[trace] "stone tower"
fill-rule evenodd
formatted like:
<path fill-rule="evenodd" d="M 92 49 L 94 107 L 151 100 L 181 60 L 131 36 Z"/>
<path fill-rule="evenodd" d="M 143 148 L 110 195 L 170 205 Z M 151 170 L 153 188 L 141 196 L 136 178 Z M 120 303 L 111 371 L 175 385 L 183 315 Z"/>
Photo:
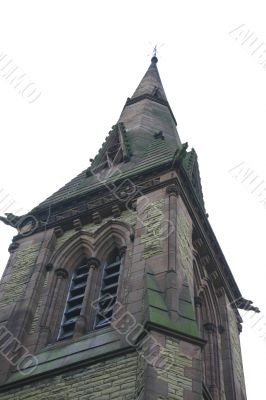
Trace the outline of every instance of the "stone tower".
<path fill-rule="evenodd" d="M 166 97 L 157 68 L 157 59 L 154 55 L 148 69 L 132 97 L 127 100 L 118 122 L 113 126 L 100 150 L 87 169 L 26 215 L 19 217 L 9 214 L 3 221 L 19 230 L 9 248 L 10 257 L 1 282 L 0 295 L 0 399 L 5 400 L 123 400 L 175 399 L 196 400 L 245 400 L 246 396 L 239 338 L 241 319 L 238 308 L 256 309 L 241 294 L 210 225 L 205 211 L 196 152 L 187 150 L 187 144 L 182 144 L 178 135 L 175 118 Z"/>

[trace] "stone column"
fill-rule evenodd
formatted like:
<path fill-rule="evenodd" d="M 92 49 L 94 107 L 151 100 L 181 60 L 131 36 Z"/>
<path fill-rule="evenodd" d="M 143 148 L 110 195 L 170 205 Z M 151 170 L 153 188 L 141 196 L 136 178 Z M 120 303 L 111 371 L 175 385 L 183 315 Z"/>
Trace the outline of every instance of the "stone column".
<path fill-rule="evenodd" d="M 38 343 L 38 347 L 45 345 L 51 340 L 56 339 L 58 332 L 55 332 L 56 324 L 58 320 L 60 310 L 62 306 L 62 301 L 64 300 L 62 295 L 65 291 L 64 290 L 66 281 L 69 276 L 68 271 L 63 268 L 57 268 L 54 273 L 55 274 L 54 283 L 49 294 L 49 298 L 47 300 L 46 308 L 41 320 L 40 337 Z"/>
<path fill-rule="evenodd" d="M 214 400 L 219 400 L 220 398 L 219 394 L 219 390 L 217 378 L 217 349 L 215 345 L 215 336 L 217 332 L 216 326 L 212 322 L 204 323 L 204 327 L 207 333 L 207 343 L 205 348 L 206 360 L 206 365 L 208 372 L 206 375 L 207 385 L 209 390 L 212 395 Z"/>
<path fill-rule="evenodd" d="M 168 204 L 168 211 L 169 209 L 168 218 L 168 269 L 166 273 L 166 301 L 167 305 L 170 315 L 173 320 L 177 320 L 178 316 L 178 299 L 177 276 L 177 215 L 177 198 L 179 194 L 178 189 L 176 185 L 172 184 L 166 188 L 166 192 L 169 197 Z"/>
<path fill-rule="evenodd" d="M 94 276 L 100 265 L 100 261 L 97 258 L 91 257 L 87 259 L 87 265 L 89 269 L 86 287 L 84 295 L 84 298 L 80 314 L 76 322 L 75 326 L 74 335 L 73 334 L 74 339 L 75 339 L 85 334 L 86 330 L 88 330 L 88 317 L 91 305 L 91 301 L 93 300 L 91 294 L 93 289 L 92 285 Z"/>

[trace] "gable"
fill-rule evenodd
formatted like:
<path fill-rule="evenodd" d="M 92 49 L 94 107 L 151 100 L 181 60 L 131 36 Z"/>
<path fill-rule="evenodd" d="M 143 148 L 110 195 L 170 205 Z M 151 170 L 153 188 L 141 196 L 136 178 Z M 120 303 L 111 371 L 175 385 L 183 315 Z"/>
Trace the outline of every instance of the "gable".
<path fill-rule="evenodd" d="M 124 124 L 121 122 L 113 126 L 101 148 L 95 158 L 91 160 L 91 165 L 87 172 L 87 177 L 98 172 L 103 169 L 109 168 L 122 162 L 128 162 L 132 154 L 129 143 L 126 131 Z"/>

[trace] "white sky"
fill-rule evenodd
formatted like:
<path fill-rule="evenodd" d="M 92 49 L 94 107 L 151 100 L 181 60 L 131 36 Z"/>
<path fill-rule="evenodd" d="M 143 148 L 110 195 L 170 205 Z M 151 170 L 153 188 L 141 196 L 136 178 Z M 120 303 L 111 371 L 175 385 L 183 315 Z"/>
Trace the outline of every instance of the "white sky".
<path fill-rule="evenodd" d="M 266 71 L 260 63 L 265 58 L 266 40 L 265 3 L 258 1 L 142 1 L 103 1 L 99 2 L 79 1 L 0 1 L 0 53 L 4 53 L 41 88 L 42 94 L 37 101 L 29 105 L 0 74 L 1 144 L 0 171 L 0 202 L 4 193 L 16 202 L 8 211 L 13 212 L 20 208 L 27 212 L 89 165 L 89 159 L 95 155 L 111 127 L 117 120 L 127 97 L 131 96 L 150 63 L 151 43 L 165 44 L 160 50 L 158 66 L 167 96 L 178 123 L 178 129 L 182 142 L 188 142 L 198 153 L 206 206 L 212 226 L 243 295 L 261 308 L 260 320 L 254 328 L 249 317 L 245 317 L 244 331 L 241 335 L 248 399 L 261 398 L 264 388 L 266 344 L 259 336 L 266 334 L 265 263 L 265 239 L 266 205 L 261 200 L 266 199 L 266 181 L 265 148 L 266 124 L 265 111 Z M 8 256 L 7 248 L 15 231 L 1 223 L 0 228 L 0 271 L 4 269 Z M 245 171 L 227 172 L 242 162 L 253 178 L 244 180 Z M 237 32 L 228 33 L 243 24 L 242 34 L 237 40 Z M 260 190 L 251 193 L 261 181 Z"/>

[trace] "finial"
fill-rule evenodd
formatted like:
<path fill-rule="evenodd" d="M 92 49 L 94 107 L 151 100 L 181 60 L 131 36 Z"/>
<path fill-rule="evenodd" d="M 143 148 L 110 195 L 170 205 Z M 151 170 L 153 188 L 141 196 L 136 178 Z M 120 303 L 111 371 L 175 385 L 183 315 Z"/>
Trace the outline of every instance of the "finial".
<path fill-rule="evenodd" d="M 153 55 L 151 61 L 152 63 L 156 64 L 158 62 L 157 53 L 158 52 L 157 45 L 155 45 L 153 51 Z"/>

